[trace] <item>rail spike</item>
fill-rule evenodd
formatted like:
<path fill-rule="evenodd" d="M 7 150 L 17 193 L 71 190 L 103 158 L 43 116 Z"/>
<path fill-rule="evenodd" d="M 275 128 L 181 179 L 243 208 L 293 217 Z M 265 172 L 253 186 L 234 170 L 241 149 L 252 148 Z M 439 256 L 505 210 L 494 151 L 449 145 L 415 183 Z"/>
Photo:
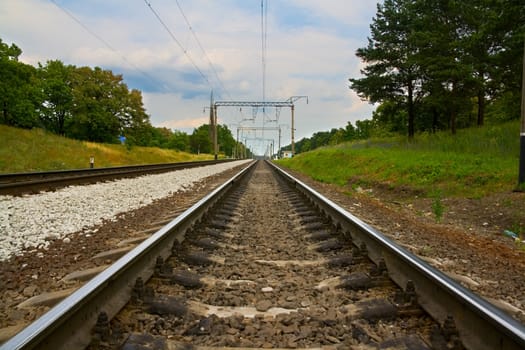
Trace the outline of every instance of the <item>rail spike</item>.
<path fill-rule="evenodd" d="M 162 256 L 158 256 L 156 260 L 154 271 L 155 276 L 158 277 L 162 277 L 171 276 L 173 268 L 171 264 L 163 259 Z"/>
<path fill-rule="evenodd" d="M 388 277 L 388 270 L 384 259 L 382 257 L 378 262 L 377 266 L 373 266 L 370 272 L 370 275 L 374 277 Z"/>
<path fill-rule="evenodd" d="M 93 332 L 93 344 L 99 344 L 102 342 L 107 342 L 111 334 L 109 318 L 106 312 L 102 311 L 98 316 Z"/>
<path fill-rule="evenodd" d="M 162 267 L 164 264 L 164 260 L 162 256 L 158 256 L 156 259 L 154 271 L 156 276 L 159 276 L 161 273 Z"/>
<path fill-rule="evenodd" d="M 464 347 L 460 339 L 459 332 L 456 326 L 454 319 L 452 315 L 448 315 L 444 321 L 442 327 L 443 334 L 448 342 L 452 347 L 451 350 L 463 350 Z"/>
<path fill-rule="evenodd" d="M 131 302 L 134 304 L 141 304 L 145 295 L 145 286 L 143 281 L 141 277 L 138 277 L 132 290 L 131 295 Z"/>
<path fill-rule="evenodd" d="M 359 251 L 361 255 L 361 256 L 365 257 L 368 256 L 368 252 L 366 244 L 364 243 L 365 242 L 361 243 L 359 247 Z"/>
<path fill-rule="evenodd" d="M 181 245 L 179 241 L 178 240 L 174 240 L 171 251 L 171 255 L 175 257 L 180 257 L 182 253 L 183 250 Z"/>
<path fill-rule="evenodd" d="M 395 293 L 394 298 L 394 302 L 397 304 L 401 307 L 408 308 L 406 307 L 416 306 L 417 302 L 417 295 L 415 289 L 415 285 L 413 281 L 409 280 L 408 279 L 406 286 L 405 291 L 399 291 Z"/>

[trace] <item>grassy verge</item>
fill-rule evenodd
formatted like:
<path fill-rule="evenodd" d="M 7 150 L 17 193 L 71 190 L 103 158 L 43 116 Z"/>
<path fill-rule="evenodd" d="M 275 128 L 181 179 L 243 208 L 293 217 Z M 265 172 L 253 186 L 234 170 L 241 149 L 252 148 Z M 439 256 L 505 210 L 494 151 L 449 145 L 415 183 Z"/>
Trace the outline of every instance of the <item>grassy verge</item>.
<path fill-rule="evenodd" d="M 447 197 L 454 196 L 477 198 L 492 193 L 512 190 L 517 186 L 519 150 L 519 122 L 514 122 L 501 125 L 462 130 L 455 136 L 443 132 L 432 135 L 418 135 L 413 142 L 408 143 L 404 138 L 377 139 L 343 144 L 324 148 L 298 155 L 292 159 L 284 159 L 278 162 L 283 165 L 306 174 L 319 181 L 341 185 L 354 184 L 380 184 L 395 187 L 409 187 L 430 197 L 443 196 Z"/>
<path fill-rule="evenodd" d="M 26 130 L 0 125 L 0 173 L 7 173 L 88 168 L 91 155 L 95 158 L 95 167 L 103 167 L 139 164 L 149 164 L 171 162 L 192 161 L 213 159 L 213 155 L 205 154 L 197 155 L 172 150 L 168 150 L 150 147 L 133 147 L 128 150 L 124 145 L 110 144 L 102 144 L 73 140 L 46 132 L 40 129 Z"/>

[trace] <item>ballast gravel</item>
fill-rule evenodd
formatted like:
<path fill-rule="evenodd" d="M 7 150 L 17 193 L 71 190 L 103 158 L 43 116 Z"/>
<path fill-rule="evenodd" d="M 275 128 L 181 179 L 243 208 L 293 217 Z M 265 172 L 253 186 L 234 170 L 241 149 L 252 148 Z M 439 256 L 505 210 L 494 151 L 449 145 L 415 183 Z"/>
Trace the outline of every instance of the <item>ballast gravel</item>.
<path fill-rule="evenodd" d="M 251 160 L 241 160 L 214 165 L 180 170 L 166 173 L 81 186 L 71 186 L 52 192 L 48 192 L 20 197 L 6 196 L 0 196 L 0 261 L 4 261 L 14 255 L 20 255 L 25 250 L 35 248 L 46 248 L 49 244 L 49 239 L 66 239 L 68 234 L 84 230 L 89 234 L 97 234 L 89 228 L 108 220 L 114 220 L 118 214 L 139 208 L 147 205 L 158 199 L 164 198 L 177 192 L 190 190 L 194 184 L 205 178 L 233 168 Z"/>

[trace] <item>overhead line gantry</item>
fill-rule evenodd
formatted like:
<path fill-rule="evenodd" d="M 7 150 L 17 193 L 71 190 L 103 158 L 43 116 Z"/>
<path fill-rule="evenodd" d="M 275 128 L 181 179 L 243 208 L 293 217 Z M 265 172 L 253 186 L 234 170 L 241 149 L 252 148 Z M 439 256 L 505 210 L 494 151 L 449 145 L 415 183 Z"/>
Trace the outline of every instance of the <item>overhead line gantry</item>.
<path fill-rule="evenodd" d="M 218 107 L 250 107 L 254 108 L 267 107 L 289 107 L 291 110 L 291 135 L 292 157 L 295 153 L 294 129 L 294 102 L 305 97 L 308 104 L 308 96 L 293 96 L 284 101 L 217 101 L 213 102 L 213 96 L 210 102 L 210 122 L 212 137 L 214 145 L 215 160 L 218 156 L 217 131 L 217 111 Z M 263 128 L 263 130 L 269 130 L 269 128 Z"/>

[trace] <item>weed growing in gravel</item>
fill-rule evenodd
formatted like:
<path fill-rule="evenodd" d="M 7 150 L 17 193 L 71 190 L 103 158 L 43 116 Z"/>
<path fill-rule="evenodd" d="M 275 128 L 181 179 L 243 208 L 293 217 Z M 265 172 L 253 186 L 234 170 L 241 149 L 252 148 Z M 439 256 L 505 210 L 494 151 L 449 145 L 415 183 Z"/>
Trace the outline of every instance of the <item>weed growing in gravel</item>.
<path fill-rule="evenodd" d="M 444 210 L 445 208 L 442 202 L 442 198 L 440 190 L 439 192 L 438 190 L 434 196 L 434 198 L 432 204 L 432 211 L 435 217 L 436 221 L 436 222 L 440 222 L 443 216 Z"/>
<path fill-rule="evenodd" d="M 525 251 L 525 227 L 519 224 L 515 224 L 513 225 L 512 226 L 512 231 L 516 233 L 519 237 L 515 239 L 516 246 L 521 250 Z"/>

